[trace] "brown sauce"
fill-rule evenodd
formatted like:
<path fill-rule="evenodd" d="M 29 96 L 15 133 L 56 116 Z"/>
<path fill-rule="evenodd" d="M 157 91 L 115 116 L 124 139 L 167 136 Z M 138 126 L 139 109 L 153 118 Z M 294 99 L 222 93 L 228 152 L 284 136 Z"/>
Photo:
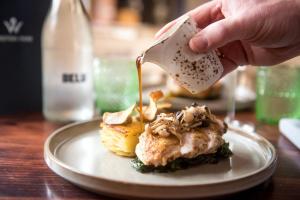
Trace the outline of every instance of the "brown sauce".
<path fill-rule="evenodd" d="M 143 108 L 142 93 L 142 73 L 141 68 L 142 64 L 141 62 L 142 56 L 138 56 L 136 60 L 136 65 L 138 74 L 138 78 L 139 92 L 139 102 L 140 118 L 140 119 L 143 124 L 143 113 L 142 106 Z"/>

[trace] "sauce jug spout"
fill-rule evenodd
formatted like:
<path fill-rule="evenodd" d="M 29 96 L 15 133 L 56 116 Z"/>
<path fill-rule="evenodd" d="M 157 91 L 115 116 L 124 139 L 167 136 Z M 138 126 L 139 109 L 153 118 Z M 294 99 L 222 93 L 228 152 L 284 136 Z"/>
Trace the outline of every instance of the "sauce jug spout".
<path fill-rule="evenodd" d="M 143 64 L 147 62 L 153 63 L 159 66 L 163 63 L 163 58 L 161 54 L 162 54 L 161 49 L 162 48 L 160 48 L 156 45 L 154 46 L 153 46 L 148 49 L 144 52 L 143 53 L 141 57 L 141 63 Z"/>

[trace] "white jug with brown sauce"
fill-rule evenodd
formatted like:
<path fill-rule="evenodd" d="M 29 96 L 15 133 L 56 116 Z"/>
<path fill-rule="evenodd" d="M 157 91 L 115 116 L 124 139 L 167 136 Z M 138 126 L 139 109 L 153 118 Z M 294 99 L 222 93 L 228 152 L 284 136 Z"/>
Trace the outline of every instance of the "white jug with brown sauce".
<path fill-rule="evenodd" d="M 198 31 L 196 23 L 193 19 L 188 16 L 183 16 L 178 20 L 176 24 L 160 37 L 158 41 L 145 51 L 142 56 L 142 63 L 149 62 L 156 64 L 162 68 L 183 87 L 190 91 L 192 93 L 198 93 L 206 89 L 215 83 L 222 75 L 223 71 L 223 67 L 215 51 L 212 51 L 205 54 L 201 54 L 192 52 L 189 47 L 189 41 Z"/>

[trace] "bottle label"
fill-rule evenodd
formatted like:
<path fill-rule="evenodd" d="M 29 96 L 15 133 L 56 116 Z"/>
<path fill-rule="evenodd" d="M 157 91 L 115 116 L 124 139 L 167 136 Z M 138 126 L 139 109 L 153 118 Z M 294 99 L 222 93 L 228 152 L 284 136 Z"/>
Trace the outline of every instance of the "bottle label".
<path fill-rule="evenodd" d="M 81 74 L 75 73 L 63 73 L 62 76 L 62 82 L 65 83 L 81 83 L 86 81 L 86 75 L 82 73 Z"/>

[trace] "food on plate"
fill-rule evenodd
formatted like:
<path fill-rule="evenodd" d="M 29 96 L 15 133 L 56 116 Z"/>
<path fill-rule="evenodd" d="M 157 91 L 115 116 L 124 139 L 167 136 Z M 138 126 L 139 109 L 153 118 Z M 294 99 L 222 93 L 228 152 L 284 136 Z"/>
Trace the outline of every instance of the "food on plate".
<path fill-rule="evenodd" d="M 101 140 L 105 147 L 120 156 L 132 157 L 137 156 L 132 162 L 133 167 L 141 172 L 164 172 L 187 168 L 202 163 L 215 163 L 224 158 L 228 158 L 232 153 L 229 146 L 222 137 L 227 132 L 227 127 L 226 123 L 216 118 L 206 106 L 200 106 L 195 103 L 188 107 L 175 113 L 160 113 L 158 110 L 158 100 L 164 96 L 161 91 L 155 91 L 150 94 L 150 102 L 149 106 L 143 106 L 142 113 L 135 104 L 123 111 L 112 113 L 104 113 L 103 118 L 101 134 Z M 143 117 L 143 123 L 141 120 L 140 113 Z"/>
<path fill-rule="evenodd" d="M 225 142 L 223 145 L 218 148 L 216 153 L 208 154 L 201 154 L 193 158 L 186 158 L 182 157 L 178 158 L 164 166 L 160 166 L 146 165 L 137 157 L 133 160 L 132 161 L 132 166 L 138 171 L 142 173 L 157 172 L 161 173 L 162 172 L 170 172 L 189 168 L 190 167 L 202 164 L 215 164 L 219 162 L 220 160 L 228 158 L 232 155 L 232 153 L 229 147 L 229 143 Z"/>
<path fill-rule="evenodd" d="M 227 143 L 226 143 L 222 137 L 227 131 L 227 124 L 215 117 L 206 106 L 193 105 L 175 113 L 162 113 L 157 115 L 156 119 L 145 126 L 145 130 L 139 137 L 139 142 L 137 145 L 135 150 L 137 157 L 132 163 L 134 168 L 141 172 L 147 172 L 156 171 L 160 172 L 171 171 L 182 169 L 201 163 L 214 163 L 219 161 L 220 159 L 227 158 L 232 154 Z"/>
<path fill-rule="evenodd" d="M 167 89 L 171 96 L 179 97 L 183 97 L 199 99 L 215 99 L 220 97 L 221 95 L 223 86 L 221 82 L 219 81 L 207 89 L 201 92 L 193 94 L 191 93 L 187 90 L 179 85 L 174 79 L 170 78 L 168 78 L 167 83 Z"/>
<path fill-rule="evenodd" d="M 138 119 L 132 116 L 136 105 L 132 105 L 131 107 L 124 111 L 113 113 L 104 113 L 103 117 L 103 121 L 101 124 L 102 129 L 101 134 L 101 140 L 105 147 L 117 154 L 123 156 L 131 157 L 135 155 L 134 151 L 135 147 L 138 142 L 138 138 L 139 134 L 143 132 L 144 126 Z"/>
<path fill-rule="evenodd" d="M 150 93 L 150 102 L 149 106 L 143 106 L 143 110 L 142 114 L 143 118 L 143 123 L 139 116 L 139 109 L 135 104 L 123 111 L 111 113 L 107 112 L 103 114 L 103 120 L 100 125 L 102 127 L 101 134 L 101 140 L 105 147 L 118 155 L 122 156 L 131 157 L 135 156 L 135 147 L 138 142 L 138 138 L 140 134 L 144 131 L 144 122 L 148 122 L 154 119 L 158 110 L 157 104 L 158 100 L 163 97 L 163 93 L 160 91 L 155 91 Z"/>
<path fill-rule="evenodd" d="M 139 121 L 136 119 L 132 119 L 129 123 L 112 125 L 107 124 L 103 123 L 102 126 L 101 138 L 102 142 L 106 148 L 107 148 L 118 155 L 122 156 L 131 157 L 135 156 L 135 147 L 138 142 L 138 136 L 142 133 L 144 129 L 144 125 Z"/>

